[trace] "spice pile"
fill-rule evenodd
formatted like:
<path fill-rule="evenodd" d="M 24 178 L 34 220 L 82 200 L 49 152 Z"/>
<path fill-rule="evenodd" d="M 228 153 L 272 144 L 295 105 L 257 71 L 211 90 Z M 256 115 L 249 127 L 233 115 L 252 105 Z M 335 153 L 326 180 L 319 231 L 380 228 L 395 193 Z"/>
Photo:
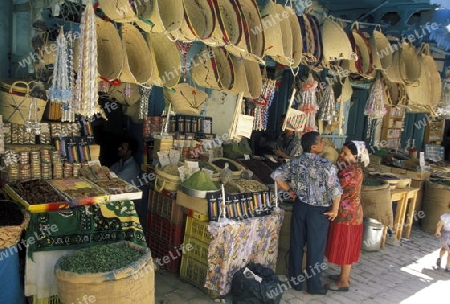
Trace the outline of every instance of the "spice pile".
<path fill-rule="evenodd" d="M 24 215 L 21 211 L 20 207 L 14 202 L 10 201 L 0 201 L 0 226 L 10 226 L 21 225 L 24 219 Z"/>
<path fill-rule="evenodd" d="M 375 178 L 369 177 L 365 177 L 363 181 L 363 186 L 370 187 L 377 187 L 386 184 L 386 182 L 382 180 Z"/>
<path fill-rule="evenodd" d="M 127 266 L 141 258 L 143 254 L 131 248 L 125 244 L 120 244 L 118 245 L 100 245 L 80 250 L 72 254 L 62 257 L 60 263 L 60 270 L 71 272 L 82 274 L 87 273 L 96 273 L 107 272 L 122 268 Z"/>
<path fill-rule="evenodd" d="M 218 190 L 219 188 L 208 176 L 204 171 L 197 171 L 185 180 L 183 181 L 182 185 L 187 188 L 193 189 L 201 191 L 211 191 Z"/>

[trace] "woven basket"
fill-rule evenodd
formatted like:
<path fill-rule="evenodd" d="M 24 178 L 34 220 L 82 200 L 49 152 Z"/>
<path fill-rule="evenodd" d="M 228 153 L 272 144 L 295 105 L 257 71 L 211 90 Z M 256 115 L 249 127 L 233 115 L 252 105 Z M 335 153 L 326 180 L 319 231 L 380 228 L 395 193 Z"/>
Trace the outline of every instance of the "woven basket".
<path fill-rule="evenodd" d="M 383 35 L 383 33 L 375 28 L 370 38 L 370 45 L 372 49 L 372 54 L 373 68 L 376 69 L 386 70 L 392 63 L 392 51 L 389 40 Z"/>
<path fill-rule="evenodd" d="M 252 98 L 259 98 L 262 90 L 262 76 L 260 68 L 258 62 L 248 60 L 244 60 L 245 70 L 249 93 Z"/>
<path fill-rule="evenodd" d="M 236 95 L 242 92 L 244 93 L 244 97 L 249 98 L 253 98 L 250 93 L 246 75 L 246 72 L 245 59 L 236 56 L 230 53 L 230 57 L 233 63 L 234 71 L 234 83 L 233 87 L 229 90 L 224 90 L 232 94 L 236 94 Z"/>
<path fill-rule="evenodd" d="M 425 181 L 425 188 L 422 206 L 423 213 L 427 216 L 421 219 L 421 226 L 422 230 L 428 233 L 436 233 L 436 225 L 439 220 L 441 215 L 445 213 L 450 213 L 450 205 L 449 196 L 450 186 L 434 183 L 430 181 Z"/>
<path fill-rule="evenodd" d="M 22 210 L 24 217 L 23 223 L 19 225 L 9 226 L 0 226 L 0 250 L 14 246 L 20 241 L 22 231 L 26 229 L 30 220 L 30 216 L 28 212 L 24 210 Z"/>
<path fill-rule="evenodd" d="M 406 84 L 410 83 L 414 83 L 418 81 L 420 77 L 421 73 L 421 65 L 418 57 L 415 50 L 414 46 L 410 43 L 402 42 L 400 54 L 399 59 L 399 68 L 400 74 L 403 80 Z"/>
<path fill-rule="evenodd" d="M 298 67 L 302 59 L 302 35 L 299 22 L 298 23 L 298 18 L 294 10 L 290 7 L 285 6 L 286 11 L 289 13 L 289 18 L 290 26 L 292 34 L 292 46 L 293 44 L 292 54 L 291 59 L 292 57 L 292 62 L 291 67 L 296 68 L 294 67 Z"/>
<path fill-rule="evenodd" d="M 180 176 L 174 175 L 169 174 L 163 171 L 160 165 L 161 164 L 157 164 L 155 168 L 155 186 L 154 186 L 156 191 L 160 192 L 164 189 L 168 191 L 177 191 L 180 187 L 181 181 Z"/>
<path fill-rule="evenodd" d="M 255 0 L 237 0 L 240 5 L 249 29 L 249 33 L 251 50 L 250 52 L 258 58 L 263 58 L 265 49 L 264 44 L 265 42 L 263 26 L 260 13 L 257 5 Z M 250 29 L 256 29 L 261 27 L 262 31 L 253 31 Z"/>
<path fill-rule="evenodd" d="M 31 91 L 29 87 L 29 83 L 21 81 L 17 81 L 12 83 L 8 93 L 0 89 L 0 114 L 3 118 L 3 122 L 7 122 L 19 124 L 23 125 L 28 118 L 31 105 L 33 98 L 36 100 L 37 108 L 37 119 L 41 120 L 45 110 L 46 106 L 46 101 L 42 99 L 31 97 L 29 94 Z M 23 96 L 17 95 L 16 92 L 26 92 Z M 32 119 L 34 118 L 34 114 L 32 112 Z"/>
<path fill-rule="evenodd" d="M 321 30 L 323 34 L 323 48 L 324 60 L 329 61 L 333 61 L 345 59 L 348 60 L 354 60 L 354 56 L 352 56 L 352 47 L 348 37 L 339 23 L 330 18 L 326 18 L 323 22 Z"/>
<path fill-rule="evenodd" d="M 162 33 L 171 32 L 175 31 L 179 29 L 184 18 L 184 6 L 180 4 L 181 0 L 152 0 L 152 6 L 150 15 L 148 19 L 155 25 L 152 28 L 152 32 L 157 32 Z"/>
<path fill-rule="evenodd" d="M 284 58 L 283 45 L 283 36 L 281 23 L 274 17 L 277 13 L 277 4 L 272 1 L 268 1 L 266 5 L 262 8 L 261 13 L 261 18 L 265 33 L 265 54 L 273 59 L 278 62 L 284 64 L 278 60 Z"/>
<path fill-rule="evenodd" d="M 237 45 L 240 41 L 243 34 L 243 27 L 241 19 L 241 11 L 239 6 L 235 0 L 213 0 L 216 10 L 218 25 L 216 29 L 220 28 L 223 35 L 223 40 L 226 44 Z"/>
<path fill-rule="evenodd" d="M 111 19 L 117 22 L 121 22 L 125 23 L 134 21 L 136 19 L 136 15 L 129 1 L 127 0 L 99 0 L 98 2 L 103 12 Z"/>

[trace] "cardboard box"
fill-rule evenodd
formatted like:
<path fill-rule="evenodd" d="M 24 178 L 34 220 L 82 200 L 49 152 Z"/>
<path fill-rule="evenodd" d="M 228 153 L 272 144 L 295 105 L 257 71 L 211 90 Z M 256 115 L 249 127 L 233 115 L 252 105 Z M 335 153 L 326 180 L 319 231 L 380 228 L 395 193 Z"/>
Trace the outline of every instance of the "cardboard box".
<path fill-rule="evenodd" d="M 187 195 L 180 190 L 178 190 L 177 193 L 176 200 L 176 204 L 183 206 L 188 209 L 204 214 L 208 214 L 208 208 L 207 199 L 194 197 Z"/>

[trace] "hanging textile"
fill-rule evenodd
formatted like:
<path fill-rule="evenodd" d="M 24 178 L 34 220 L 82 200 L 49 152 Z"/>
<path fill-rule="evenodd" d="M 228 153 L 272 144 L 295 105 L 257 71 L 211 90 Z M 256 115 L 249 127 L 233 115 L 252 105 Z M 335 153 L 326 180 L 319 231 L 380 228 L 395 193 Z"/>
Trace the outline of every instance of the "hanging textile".
<path fill-rule="evenodd" d="M 373 131 L 373 122 L 379 119 L 383 118 L 384 115 L 386 115 L 387 111 L 384 105 L 385 103 L 385 97 L 383 85 L 380 76 L 378 72 L 376 79 L 371 88 L 367 102 L 364 109 L 364 115 L 367 115 L 369 120 L 368 125 L 366 138 L 371 139 Z"/>
<path fill-rule="evenodd" d="M 268 123 L 269 113 L 269 109 L 271 105 L 275 95 L 276 81 L 268 78 L 264 78 L 263 83 L 262 92 L 258 98 L 252 99 L 256 106 L 253 111 L 252 116 L 254 116 L 254 125 L 253 129 L 260 131 L 266 130 Z"/>
<path fill-rule="evenodd" d="M 307 81 L 301 83 L 301 99 L 299 102 L 299 109 L 306 114 L 306 125 L 302 133 L 313 131 L 317 131 L 317 128 L 315 120 L 318 109 L 319 108 L 316 99 L 316 91 L 318 84 L 318 82 L 314 80 L 311 74 L 309 74 Z"/>
<path fill-rule="evenodd" d="M 78 58 L 76 87 L 75 92 L 75 101 L 73 107 L 74 114 L 79 114 L 83 116 L 90 117 L 94 116 L 97 113 L 102 113 L 98 104 L 98 75 L 97 52 L 97 39 L 95 17 L 93 7 L 91 1 L 88 0 L 85 10 L 82 15 L 80 26 L 80 40 Z"/>

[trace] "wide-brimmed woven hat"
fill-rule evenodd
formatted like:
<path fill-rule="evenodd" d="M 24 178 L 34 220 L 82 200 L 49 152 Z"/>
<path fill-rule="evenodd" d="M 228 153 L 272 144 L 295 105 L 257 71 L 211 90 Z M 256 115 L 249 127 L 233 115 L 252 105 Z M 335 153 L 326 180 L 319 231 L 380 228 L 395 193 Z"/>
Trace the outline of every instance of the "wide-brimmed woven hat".
<path fill-rule="evenodd" d="M 234 70 L 234 83 L 231 89 L 227 90 L 226 91 L 233 94 L 238 94 L 242 92 L 244 93 L 244 97 L 251 98 L 253 97 L 250 94 L 246 76 L 245 61 L 242 57 L 238 57 L 230 53 L 230 57 L 232 61 Z"/>
<path fill-rule="evenodd" d="M 262 61 L 262 58 L 258 58 L 251 53 L 250 30 L 249 25 L 246 19 L 246 15 L 245 15 L 241 6 L 238 0 L 233 0 L 237 3 L 236 8 L 238 11 L 237 16 L 239 24 L 242 28 L 242 32 L 238 42 L 231 44 L 227 44 L 225 47 L 227 51 L 239 57 L 245 58 L 249 60 L 258 61 L 258 60 Z"/>
<path fill-rule="evenodd" d="M 154 75 L 155 67 L 154 55 L 150 50 L 143 36 L 135 26 L 131 24 L 124 23 L 122 26 L 122 43 L 125 54 L 123 68 L 122 72 L 119 78 L 122 82 L 139 83 L 145 83 L 149 82 L 153 79 L 157 79 L 159 75 Z"/>
<path fill-rule="evenodd" d="M 417 82 L 420 76 L 421 72 L 421 65 L 415 49 L 413 45 L 410 43 L 404 41 L 401 43 L 401 47 L 399 59 L 399 68 L 400 74 L 405 83 L 405 84 Z"/>
<path fill-rule="evenodd" d="M 360 74 L 368 74 L 372 73 L 373 69 L 372 64 L 372 59 L 370 47 L 370 43 L 363 33 L 359 29 L 359 23 L 354 23 L 351 30 L 349 34 L 349 40 L 352 46 L 353 52 L 357 54 L 358 58 L 355 63 L 357 69 Z"/>
<path fill-rule="evenodd" d="M 216 10 L 216 18 L 219 26 L 216 26 L 216 30 L 220 30 L 222 35 L 222 39 L 225 44 L 230 44 L 235 45 L 240 42 L 243 30 L 242 22 L 241 17 L 241 10 L 236 0 L 212 0 Z"/>
<path fill-rule="evenodd" d="M 196 115 L 200 113 L 202 107 L 208 96 L 205 92 L 186 83 L 179 83 L 171 89 L 166 89 L 163 94 L 166 101 L 171 103 L 174 111 L 179 114 L 190 115 Z"/>
<path fill-rule="evenodd" d="M 212 0 L 197 0 L 195 1 L 183 1 L 184 9 L 184 19 L 180 26 L 179 35 L 179 40 L 186 41 L 193 41 L 197 39 L 207 41 L 211 38 L 211 43 L 216 43 L 212 37 L 212 33 L 214 32 L 217 23 L 215 9 Z"/>
<path fill-rule="evenodd" d="M 282 34 L 282 54 L 278 56 L 278 60 L 277 61 L 284 65 L 289 65 L 289 66 L 293 64 L 292 53 L 293 55 L 293 43 L 292 30 L 291 30 L 289 18 L 282 17 L 280 23 Z M 286 10 L 284 6 L 280 4 L 276 4 L 275 7 L 277 13 L 281 16 L 285 16 L 290 13 Z"/>
<path fill-rule="evenodd" d="M 136 19 L 136 14 L 132 6 L 128 0 L 98 0 L 99 5 L 103 12 L 111 19 L 117 22 L 123 23 L 132 22 Z"/>
<path fill-rule="evenodd" d="M 179 82 L 181 74 L 180 70 L 181 64 L 181 57 L 176 45 L 176 42 L 169 39 L 166 34 L 153 32 L 147 35 L 147 40 L 148 44 L 153 50 L 155 54 L 155 58 L 159 73 L 159 80 L 156 80 L 156 86 L 164 86 L 173 87 Z"/>
<path fill-rule="evenodd" d="M 98 71 L 101 76 L 110 79 L 118 78 L 123 66 L 123 59 L 124 55 L 123 50 L 121 47 L 121 39 L 117 30 L 111 22 L 103 20 L 100 18 L 96 17 L 97 42 L 98 54 Z"/>
<path fill-rule="evenodd" d="M 298 67 L 302 59 L 302 35 L 299 22 L 298 23 L 298 18 L 295 11 L 290 7 L 286 6 L 286 10 L 289 14 L 289 19 L 290 27 L 292 34 L 292 62 L 291 66 L 295 68 L 296 67 Z"/>
<path fill-rule="evenodd" d="M 372 33 L 369 40 L 372 51 L 372 58 L 373 68 L 376 69 L 386 70 L 392 64 L 392 60 L 393 50 L 391 45 L 389 41 L 381 31 L 375 28 Z"/>
<path fill-rule="evenodd" d="M 392 55 L 392 62 L 390 66 L 385 70 L 384 74 L 388 81 L 393 82 L 400 83 L 404 83 L 404 81 L 400 73 L 400 47 L 397 45 L 393 45 L 395 46 L 395 50 Z"/>
<path fill-rule="evenodd" d="M 228 90 L 232 88 L 234 84 L 234 69 L 232 61 L 229 54 L 224 47 L 212 47 L 205 45 L 196 55 L 193 60 L 191 71 L 192 78 L 197 85 L 207 88 L 218 89 L 226 89 Z"/>
<path fill-rule="evenodd" d="M 134 104 L 138 102 L 141 96 L 139 90 L 139 85 L 138 85 L 134 83 L 126 83 L 122 82 L 120 85 L 116 86 L 111 86 L 108 92 L 109 97 L 114 100 L 121 104 L 129 106 Z"/>
<path fill-rule="evenodd" d="M 334 61 L 346 59 L 347 60 L 354 60 L 354 58 L 351 44 L 347 35 L 344 31 L 340 24 L 331 18 L 325 18 L 323 22 L 321 27 L 323 38 L 323 52 L 325 61 Z"/>
<path fill-rule="evenodd" d="M 258 63 L 258 62 L 253 61 L 249 60 L 244 60 L 245 70 L 248 87 L 251 98 L 256 98 L 260 97 L 262 89 L 262 76 L 260 67 Z"/>
<path fill-rule="evenodd" d="M 264 42 L 265 44 L 264 32 L 264 28 L 261 19 L 261 15 L 255 0 L 237 0 L 240 6 L 245 17 L 245 20 L 248 26 L 251 50 L 251 53 L 258 58 L 263 58 L 265 49 Z"/>
<path fill-rule="evenodd" d="M 152 0 L 151 12 L 148 18 L 153 24 L 152 28 L 152 32 L 168 33 L 173 32 L 179 29 L 184 18 L 184 6 L 180 4 L 181 0 Z"/>
<path fill-rule="evenodd" d="M 278 4 L 277 4 L 272 1 L 268 1 L 266 5 L 261 9 L 261 14 L 262 26 L 264 27 L 265 45 L 265 54 L 270 57 L 274 60 L 280 63 L 279 59 L 284 58 L 283 45 L 283 36 L 281 22 L 278 21 L 276 17 Z"/>

